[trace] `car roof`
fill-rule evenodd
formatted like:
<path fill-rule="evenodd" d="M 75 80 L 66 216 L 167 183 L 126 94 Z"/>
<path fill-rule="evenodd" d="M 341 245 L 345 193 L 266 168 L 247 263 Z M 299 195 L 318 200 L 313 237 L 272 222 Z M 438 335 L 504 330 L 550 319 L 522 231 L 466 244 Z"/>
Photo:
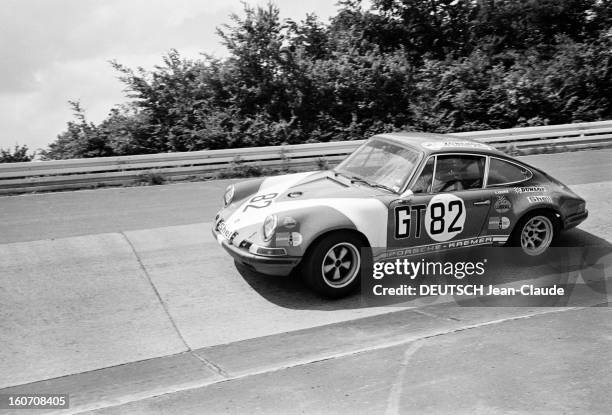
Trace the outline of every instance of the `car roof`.
<path fill-rule="evenodd" d="M 434 154 L 451 152 L 456 153 L 481 153 L 502 156 L 506 156 L 504 153 L 487 144 L 459 136 L 448 134 L 440 134 L 420 132 L 396 132 L 392 133 L 378 134 L 371 138 L 380 138 L 395 142 L 402 145 L 409 145 L 427 154 Z"/>

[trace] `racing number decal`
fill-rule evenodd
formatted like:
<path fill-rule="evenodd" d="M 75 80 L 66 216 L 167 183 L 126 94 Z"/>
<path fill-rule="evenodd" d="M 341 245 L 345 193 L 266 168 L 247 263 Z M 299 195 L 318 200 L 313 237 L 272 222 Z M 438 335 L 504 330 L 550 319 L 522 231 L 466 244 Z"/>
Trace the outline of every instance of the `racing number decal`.
<path fill-rule="evenodd" d="M 411 237 L 420 238 L 421 234 L 421 223 L 423 216 L 425 229 L 430 237 L 437 242 L 443 242 L 451 239 L 463 231 L 466 216 L 464 203 L 463 200 L 456 196 L 448 194 L 441 194 L 433 197 L 428 205 L 399 206 L 395 208 L 395 239 L 401 239 Z M 414 231 L 411 236 L 411 222 L 414 223 Z"/>
<path fill-rule="evenodd" d="M 448 194 L 441 194 L 433 197 L 430 202 L 426 211 L 425 218 L 425 223 L 426 231 L 432 239 L 438 242 L 448 241 L 453 238 L 463 230 L 466 216 L 464 203 L 462 199 L 454 195 Z"/>
<path fill-rule="evenodd" d="M 268 193 L 270 194 L 257 195 L 250 199 L 247 204 L 243 210 L 244 213 L 250 208 L 254 208 L 259 209 L 264 208 L 268 206 L 272 203 L 273 199 L 277 197 L 279 193 Z"/>
<path fill-rule="evenodd" d="M 431 236 L 433 234 L 435 235 L 444 232 L 444 224 L 445 205 L 439 202 L 430 204 L 430 209 L 431 211 L 430 215 L 429 228 L 428 232 Z"/>
<path fill-rule="evenodd" d="M 446 222 L 446 212 L 455 214 L 455 215 L 447 229 L 450 233 L 462 231 L 462 226 L 458 226 L 457 224 L 463 212 L 463 203 L 459 200 L 453 200 L 448 203 L 448 210 L 443 202 L 437 202 L 430 205 L 431 215 L 431 219 L 429 233 L 435 235 L 444 233 Z"/>

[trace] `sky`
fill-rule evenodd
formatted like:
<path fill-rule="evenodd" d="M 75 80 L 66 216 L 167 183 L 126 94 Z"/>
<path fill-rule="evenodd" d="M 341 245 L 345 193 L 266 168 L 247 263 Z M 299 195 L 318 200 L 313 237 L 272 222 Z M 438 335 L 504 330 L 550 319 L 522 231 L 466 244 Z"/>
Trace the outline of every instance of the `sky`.
<path fill-rule="evenodd" d="M 16 144 L 26 145 L 32 150 L 47 147 L 66 127 L 66 123 L 74 118 L 67 101 L 80 101 L 89 120 L 98 123 L 104 119 L 114 105 L 126 102 L 123 85 L 107 61 L 113 60 L 132 68 L 140 67 L 151 68 L 161 62 L 161 57 L 172 48 L 177 49 L 185 58 L 197 58 L 201 52 L 222 56 L 227 54 L 215 32 L 216 27 L 229 22 L 229 14 L 242 12 L 241 0 L 2 0 L 0 15 L 0 148 L 12 147 Z M 275 0 L 282 17 L 301 21 L 307 13 L 316 13 L 324 22 L 336 12 L 336 0 Z M 246 0 L 249 5 L 266 5 L 266 0 Z"/>

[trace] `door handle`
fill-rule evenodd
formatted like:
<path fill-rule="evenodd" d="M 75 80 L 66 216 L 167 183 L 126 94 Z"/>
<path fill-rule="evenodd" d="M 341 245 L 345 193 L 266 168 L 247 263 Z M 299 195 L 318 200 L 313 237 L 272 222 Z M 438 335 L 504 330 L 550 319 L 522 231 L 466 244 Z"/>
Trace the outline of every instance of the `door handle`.
<path fill-rule="evenodd" d="M 472 203 L 476 206 L 483 205 L 490 205 L 490 200 L 483 200 L 485 201 L 480 201 Z"/>

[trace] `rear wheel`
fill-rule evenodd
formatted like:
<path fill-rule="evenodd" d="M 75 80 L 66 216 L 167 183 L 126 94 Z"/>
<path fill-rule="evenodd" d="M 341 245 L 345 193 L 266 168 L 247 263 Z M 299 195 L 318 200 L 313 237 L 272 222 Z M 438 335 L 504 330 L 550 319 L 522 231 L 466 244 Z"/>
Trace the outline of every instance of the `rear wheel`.
<path fill-rule="evenodd" d="M 521 247 L 523 253 L 531 257 L 535 257 L 540 256 L 546 252 L 550 246 L 556 234 L 555 218 L 551 215 L 544 213 L 536 213 L 523 218 L 517 225 L 513 233 L 512 238 L 513 245 Z"/>
<path fill-rule="evenodd" d="M 360 237 L 354 233 L 341 231 L 326 236 L 313 244 L 304 260 L 302 270 L 302 275 L 306 283 L 316 292 L 326 297 L 337 298 L 344 297 L 353 291 L 358 285 L 360 280 L 361 256 L 361 249 L 364 244 Z"/>

